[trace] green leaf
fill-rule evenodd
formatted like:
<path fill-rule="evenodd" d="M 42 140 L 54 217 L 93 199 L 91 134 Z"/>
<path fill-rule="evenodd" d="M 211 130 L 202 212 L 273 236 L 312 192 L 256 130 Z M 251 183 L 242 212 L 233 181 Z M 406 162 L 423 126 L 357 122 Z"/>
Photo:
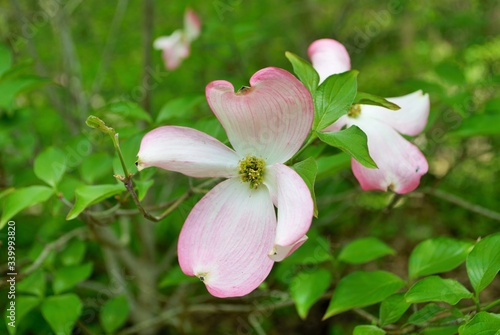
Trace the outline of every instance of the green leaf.
<path fill-rule="evenodd" d="M 408 320 L 408 323 L 417 325 L 425 323 L 431 319 L 436 316 L 436 314 L 442 311 L 446 310 L 446 308 L 440 307 L 433 303 L 430 303 L 411 315 Z"/>
<path fill-rule="evenodd" d="M 460 125 L 458 129 L 449 133 L 448 136 L 453 137 L 461 138 L 465 138 L 475 136 L 491 136 L 500 134 L 500 127 L 497 125 L 500 124 L 500 114 L 492 115 L 475 115 L 463 120 Z"/>
<path fill-rule="evenodd" d="M 155 122 L 157 124 L 161 124 L 166 122 L 175 118 L 185 118 L 190 115 L 197 106 L 205 102 L 206 100 L 205 95 L 195 94 L 193 95 L 187 95 L 168 101 L 160 110 Z"/>
<path fill-rule="evenodd" d="M 285 55 L 292 65 L 294 72 L 300 80 L 313 95 L 316 90 L 320 79 L 318 74 L 311 64 L 305 60 L 298 56 L 292 53 L 287 51 Z"/>
<path fill-rule="evenodd" d="M 346 276 L 340 280 L 333 294 L 332 298 L 325 314 L 324 319 L 348 310 L 355 308 L 368 306 L 382 301 L 399 290 L 405 283 L 401 278 L 391 273 L 383 271 L 375 271 L 371 272 L 363 271 L 356 271 Z"/>
<path fill-rule="evenodd" d="M 67 220 L 71 220 L 75 218 L 86 208 L 92 205 L 119 193 L 123 192 L 125 190 L 123 184 L 111 184 L 109 185 L 100 185 L 90 186 L 86 185 L 78 187 L 75 191 L 76 201 L 73 207 L 68 214 L 66 218 Z"/>
<path fill-rule="evenodd" d="M 444 237 L 437 237 L 439 238 L 430 239 L 422 242 L 416 246 L 409 258 L 409 274 L 410 280 L 423 276 L 450 271 L 464 262 L 472 247 L 471 243 L 450 238 Z"/>
<path fill-rule="evenodd" d="M 34 295 L 38 297 L 44 297 L 46 288 L 46 279 L 43 270 L 39 269 L 24 278 L 21 282 L 16 283 L 17 291 L 20 293 L 25 293 Z"/>
<path fill-rule="evenodd" d="M 487 287 L 494 279 L 500 270 L 500 234 L 495 234 L 486 237 L 477 243 L 467 257 L 466 264 L 467 272 L 471 283 L 477 295 Z"/>
<path fill-rule="evenodd" d="M 356 264 L 360 264 L 368 262 L 382 257 L 386 255 L 394 255 L 395 251 L 384 243 L 378 239 L 374 237 L 367 237 L 358 239 L 352 242 L 342 249 L 341 253 L 339 255 L 339 260 L 347 263 Z"/>
<path fill-rule="evenodd" d="M 64 266 L 76 265 L 80 264 L 85 254 L 86 248 L 86 244 L 82 241 L 78 239 L 72 239 L 67 245 L 58 255 L 61 262 Z"/>
<path fill-rule="evenodd" d="M 464 85 L 466 80 L 464 75 L 462 71 L 455 63 L 446 62 L 438 65 L 435 70 L 439 77 L 451 84 L 460 85 Z"/>
<path fill-rule="evenodd" d="M 196 277 L 190 276 L 186 276 L 182 271 L 179 266 L 176 266 L 172 268 L 163 276 L 158 285 L 159 288 L 164 288 L 178 285 L 182 283 L 199 283 L 199 279 Z"/>
<path fill-rule="evenodd" d="M 75 265 L 58 268 L 55 272 L 54 279 L 52 284 L 53 290 L 56 294 L 62 293 L 70 289 L 79 283 L 86 279 L 91 275 L 93 268 L 93 264 L 91 262 L 81 265 Z"/>
<path fill-rule="evenodd" d="M 472 298 L 472 293 L 467 290 L 464 286 L 454 279 L 444 279 L 438 276 L 429 276 L 415 283 L 408 291 L 405 295 L 406 301 L 410 303 L 437 302 L 445 302 L 451 305 L 455 305 L 462 299 Z"/>
<path fill-rule="evenodd" d="M 424 329 L 422 334 L 425 335 L 453 335 L 457 334 L 459 325 L 451 325 L 449 326 L 435 327 L 431 327 Z"/>
<path fill-rule="evenodd" d="M 296 306 L 299 316 L 303 319 L 305 319 L 311 307 L 318 301 L 328 288 L 332 279 L 330 272 L 320 268 L 313 271 L 301 272 L 292 279 L 290 286 L 290 292 Z"/>
<path fill-rule="evenodd" d="M 0 77 L 11 67 L 12 63 L 12 57 L 11 50 L 4 44 L 0 44 Z"/>
<path fill-rule="evenodd" d="M 404 293 L 398 293 L 390 296 L 381 303 L 379 316 L 381 327 L 398 321 L 403 315 L 407 311 L 411 304 L 407 302 L 404 297 Z"/>
<path fill-rule="evenodd" d="M 71 334 L 74 325 L 80 316 L 82 311 L 82 304 L 78 296 L 71 293 L 72 294 L 67 294 L 47 297 L 42 303 L 41 308 L 42 315 L 56 334 Z"/>
<path fill-rule="evenodd" d="M 125 296 L 121 295 L 107 301 L 103 306 L 100 312 L 100 322 L 102 326 L 107 333 L 113 333 L 121 327 L 122 327 L 127 320 L 130 312 L 129 304 Z"/>
<path fill-rule="evenodd" d="M 46 82 L 46 80 L 39 77 L 33 76 L 24 76 L 0 81 L 0 92 L 3 92 L 0 95 L 0 108 L 4 108 L 10 110 L 12 107 L 15 97 L 19 94 L 33 87 L 34 85 Z"/>
<path fill-rule="evenodd" d="M 357 79 L 358 71 L 353 70 L 339 74 L 335 74 L 327 78 L 318 88 L 313 96 L 315 108 L 315 114 L 313 126 L 313 130 L 321 131 L 322 130 L 333 123 L 341 116 L 348 112 L 357 93 Z"/>
<path fill-rule="evenodd" d="M 111 176 L 113 173 L 112 165 L 113 163 L 113 157 L 108 154 L 99 152 L 91 155 L 85 158 L 80 166 L 81 177 L 83 178 L 86 183 L 92 184 L 101 178 L 105 176 Z"/>
<path fill-rule="evenodd" d="M 316 160 L 318 168 L 317 180 L 322 179 L 336 174 L 341 171 L 350 167 L 351 163 L 351 157 L 347 154 L 343 152 L 333 155 L 321 156 Z"/>
<path fill-rule="evenodd" d="M 60 150 L 53 147 L 49 147 L 44 151 L 37 156 L 34 163 L 34 172 L 37 177 L 51 186 L 55 187 L 61 179 L 66 169 L 66 157 L 64 153 Z"/>
<path fill-rule="evenodd" d="M 317 173 L 317 166 L 316 162 L 313 158 L 309 157 L 303 161 L 294 164 L 293 168 L 300 176 L 304 181 L 309 189 L 310 190 L 314 205 L 314 216 L 317 217 L 318 215 L 318 211 L 316 202 L 316 198 L 314 188 L 315 181 Z"/>
<path fill-rule="evenodd" d="M 339 148 L 351 156 L 363 165 L 369 168 L 377 168 L 376 164 L 371 157 L 369 153 L 366 134 L 357 126 L 354 125 L 350 127 L 336 132 L 318 132 L 317 134 L 321 141 L 331 146 Z"/>
<path fill-rule="evenodd" d="M 144 120 L 148 122 L 152 122 L 151 116 L 140 106 L 136 103 L 129 101 L 116 101 L 118 102 L 113 102 L 107 105 L 100 110 L 106 114 L 114 114 L 122 117 L 126 119 L 135 120 Z"/>
<path fill-rule="evenodd" d="M 459 335 L 498 335 L 500 327 L 500 315 L 484 312 L 479 312 L 467 323 L 459 328 Z"/>
<path fill-rule="evenodd" d="M 49 199 L 53 193 L 52 189 L 45 186 L 28 186 L 30 187 L 21 188 L 17 189 L 6 196 L 3 202 L 3 212 L 2 216 L 0 220 L 0 229 L 2 229 L 8 221 L 18 213 L 25 209 L 40 203 L 42 203 Z"/>
<path fill-rule="evenodd" d="M 353 331 L 353 335 L 383 335 L 387 333 L 382 329 L 376 326 L 370 325 L 359 325 L 355 327 Z"/>
<path fill-rule="evenodd" d="M 16 303 L 13 307 L 9 305 L 5 306 L 5 314 L 7 323 L 14 321 L 17 328 L 19 326 L 22 320 L 28 313 L 40 304 L 41 299 L 38 297 L 18 295 L 15 299 L 9 301 Z M 12 335 L 16 333 L 16 328 L 8 326 L 7 328 L 10 334 Z M 14 319 L 10 316 L 11 311 L 7 310 L 10 308 L 11 310 L 15 307 L 14 315 Z"/>
<path fill-rule="evenodd" d="M 357 92 L 357 94 L 354 100 L 353 104 L 358 104 L 371 105 L 383 107 L 395 111 L 400 109 L 400 107 L 394 103 L 391 102 L 382 97 L 381 97 L 367 93 L 359 92 Z"/>

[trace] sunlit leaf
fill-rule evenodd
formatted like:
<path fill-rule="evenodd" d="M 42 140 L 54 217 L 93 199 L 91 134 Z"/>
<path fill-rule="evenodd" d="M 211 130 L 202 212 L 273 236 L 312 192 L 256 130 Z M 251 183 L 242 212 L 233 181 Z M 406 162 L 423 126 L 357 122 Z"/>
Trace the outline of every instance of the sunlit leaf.
<path fill-rule="evenodd" d="M 411 304 L 406 301 L 404 297 L 404 293 L 398 293 L 390 296 L 381 303 L 379 316 L 381 327 L 398 321 L 406 311 L 407 311 Z"/>
<path fill-rule="evenodd" d="M 478 312 L 470 321 L 463 325 L 459 329 L 459 335 L 498 335 L 500 331 L 500 314 L 496 314 L 484 312 Z"/>
<path fill-rule="evenodd" d="M 23 293 L 34 295 L 38 297 L 42 297 L 45 295 L 46 287 L 46 279 L 45 274 L 42 269 L 38 269 L 25 278 L 21 282 L 16 283 L 17 291 Z"/>
<path fill-rule="evenodd" d="M 56 294 L 58 294 L 68 290 L 75 286 L 77 284 L 88 278 L 91 274 L 93 269 L 93 265 L 91 262 L 81 265 L 74 265 L 62 267 L 57 269 L 54 274 L 54 279 L 52 284 L 53 290 Z"/>
<path fill-rule="evenodd" d="M 448 136 L 454 137 L 458 137 L 463 138 L 475 136 L 483 136 L 496 135 L 500 134 L 500 127 L 497 125 L 500 124 L 500 115 L 496 114 L 489 115 L 475 115 L 465 119 L 461 122 L 459 128 L 449 133 Z"/>
<path fill-rule="evenodd" d="M 307 88 L 311 93 L 315 92 L 318 86 L 319 80 L 319 76 L 315 69 L 314 69 L 310 63 L 298 56 L 290 52 L 286 52 L 285 55 L 292 65 L 294 72 L 301 81 Z"/>
<path fill-rule="evenodd" d="M 64 153 L 59 149 L 53 147 L 49 147 L 37 156 L 34 163 L 34 171 L 36 176 L 40 179 L 45 182 L 50 186 L 55 187 L 61 179 L 66 169 L 66 157 Z"/>
<path fill-rule="evenodd" d="M 355 264 L 359 264 L 368 262 L 377 259 L 386 255 L 394 255 L 395 251 L 384 243 L 378 239 L 374 237 L 368 237 L 366 238 L 361 238 L 354 241 L 344 247 L 339 255 L 339 260 L 348 263 Z"/>
<path fill-rule="evenodd" d="M 367 93 L 359 92 L 357 92 L 357 94 L 353 103 L 356 104 L 372 105 L 377 106 L 383 107 L 395 111 L 400 109 L 400 107 L 394 103 L 391 102 L 382 97 L 381 97 Z"/>
<path fill-rule="evenodd" d="M 299 316 L 303 319 L 305 319 L 310 309 L 321 297 L 326 291 L 330 285 L 332 278 L 331 274 L 329 271 L 320 268 L 313 271 L 304 271 L 295 276 L 290 284 L 290 292 L 296 306 Z"/>
<path fill-rule="evenodd" d="M 125 187 L 120 184 L 112 184 L 110 185 L 100 185 L 90 186 L 86 185 L 78 187 L 75 192 L 76 196 L 76 201 L 73 207 L 68 214 L 66 218 L 67 220 L 71 220 L 75 218 L 86 208 L 94 204 L 124 191 Z"/>
<path fill-rule="evenodd" d="M 42 301 L 41 310 L 43 316 L 52 329 L 57 334 L 71 334 L 72 330 L 82 311 L 82 304 L 78 296 L 72 293 L 61 295 L 51 296 Z"/>
<path fill-rule="evenodd" d="M 359 325 L 355 327 L 353 331 L 353 335 L 383 335 L 387 333 L 382 329 L 376 326 L 370 325 Z"/>
<path fill-rule="evenodd" d="M 467 257 L 466 264 L 467 272 L 473 288 L 477 294 L 484 290 L 493 280 L 497 275 L 500 270 L 500 234 L 495 234 L 486 237 L 477 243 Z"/>
<path fill-rule="evenodd" d="M 444 279 L 438 276 L 431 276 L 420 280 L 411 287 L 405 295 L 406 301 L 410 303 L 437 302 L 445 302 L 451 305 L 457 304 L 460 300 L 473 297 L 472 293 L 467 290 L 464 286 L 454 279 Z"/>
<path fill-rule="evenodd" d="M 187 95 L 176 98 L 168 101 L 160 110 L 156 119 L 156 124 L 162 124 L 175 118 L 184 118 L 188 117 L 193 114 L 194 109 L 198 106 L 206 101 L 205 96 L 200 94 L 194 94 L 192 95 Z"/>

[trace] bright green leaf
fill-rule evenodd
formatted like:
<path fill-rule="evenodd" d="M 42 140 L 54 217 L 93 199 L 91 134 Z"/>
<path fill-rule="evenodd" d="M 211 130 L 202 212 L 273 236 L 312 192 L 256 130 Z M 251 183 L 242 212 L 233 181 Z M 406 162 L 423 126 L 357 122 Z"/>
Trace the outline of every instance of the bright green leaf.
<path fill-rule="evenodd" d="M 491 136 L 500 134 L 500 127 L 497 125 L 500 124 L 500 114 L 494 114 L 492 115 L 475 115 L 463 120 L 460 125 L 458 129 L 449 133 L 448 136 L 452 137 L 456 137 L 463 138 L 475 136 Z"/>
<path fill-rule="evenodd" d="M 436 316 L 436 314 L 447 309 L 437 306 L 436 304 L 432 303 L 426 305 L 422 308 L 416 312 L 411 315 L 408 320 L 408 323 L 417 325 L 425 323 L 431 319 Z"/>
<path fill-rule="evenodd" d="M 41 310 L 43 316 L 56 334 L 71 334 L 74 325 L 80 316 L 82 311 L 82 304 L 78 296 L 71 293 L 72 294 L 67 294 L 47 297 L 42 303 Z"/>
<path fill-rule="evenodd" d="M 329 261 L 333 258 L 331 254 L 330 245 L 329 241 L 324 238 L 317 233 L 315 234 L 315 230 L 310 230 L 308 233 L 309 238 L 303 245 L 287 257 L 287 264 L 317 264 Z"/>
<path fill-rule="evenodd" d="M 294 164 L 293 169 L 299 174 L 306 184 L 309 189 L 310 190 L 314 205 L 314 216 L 316 217 L 318 216 L 318 212 L 314 187 L 317 171 L 317 166 L 316 161 L 310 157 L 305 160 Z"/>
<path fill-rule="evenodd" d="M 92 205 L 119 193 L 123 192 L 125 190 L 123 184 L 112 184 L 108 185 L 100 185 L 90 186 L 86 185 L 78 187 L 75 191 L 76 197 L 76 201 L 73 208 L 71 209 L 66 218 L 67 220 L 71 220 L 75 218 L 86 208 Z"/>
<path fill-rule="evenodd" d="M 117 115 L 122 117 L 126 119 L 135 120 L 144 120 L 150 122 L 152 121 L 151 116 L 140 106 L 136 103 L 129 101 L 116 101 L 118 102 L 113 102 L 100 109 L 104 114 L 109 114 L 109 113 Z"/>
<path fill-rule="evenodd" d="M 100 312 L 100 322 L 102 326 L 107 333 L 113 333 L 121 327 L 127 321 L 130 311 L 129 305 L 127 300 L 125 296 L 121 295 L 107 301 L 103 306 Z"/>
<path fill-rule="evenodd" d="M 467 272 L 472 286 L 477 294 L 484 290 L 493 280 L 500 270 L 500 234 L 495 234 L 486 237 L 477 243 L 467 257 L 466 264 Z"/>
<path fill-rule="evenodd" d="M 315 114 L 313 126 L 313 130 L 320 131 L 334 123 L 338 118 L 348 112 L 357 93 L 357 79 L 358 71 L 353 70 L 339 74 L 335 74 L 327 78 L 318 88 L 313 96 L 315 108 Z"/>
<path fill-rule="evenodd" d="M 368 147 L 366 134 L 358 127 L 353 125 L 349 128 L 334 132 L 318 132 L 317 134 L 321 141 L 329 145 L 339 148 L 351 156 L 363 165 L 369 168 L 377 168 L 376 164 L 370 156 Z"/>
<path fill-rule="evenodd" d="M 0 44 L 0 77 L 11 67 L 12 63 L 12 57 L 11 50 L 4 44 Z"/>
<path fill-rule="evenodd" d="M 301 81 L 313 95 L 316 90 L 320 79 L 318 74 L 311 64 L 305 60 L 298 56 L 290 52 L 286 52 L 285 55 L 292 65 L 294 72 Z"/>
<path fill-rule="evenodd" d="M 337 173 L 350 167 L 351 163 L 351 157 L 347 154 L 341 151 L 341 153 L 334 155 L 321 156 L 321 157 L 317 159 L 318 172 L 317 177 L 318 180 L 337 174 Z"/>
<path fill-rule="evenodd" d="M 34 295 L 38 297 L 42 297 L 45 295 L 46 285 L 46 279 L 43 270 L 38 269 L 25 278 L 21 281 L 16 284 L 17 291 L 20 293 L 24 293 Z"/>
<path fill-rule="evenodd" d="M 63 265 L 67 266 L 80 264 L 85 254 L 86 248 L 86 244 L 82 240 L 76 239 L 72 239 L 67 245 L 58 255 L 58 256 L 61 261 Z"/>
<path fill-rule="evenodd" d="M 66 169 L 66 157 L 64 153 L 60 150 L 54 147 L 50 147 L 44 151 L 37 156 L 34 163 L 34 171 L 36 176 L 40 179 L 45 182 L 50 186 L 55 187 L 61 179 Z"/>
<path fill-rule="evenodd" d="M 404 297 L 404 293 L 398 293 L 390 296 L 381 303 L 379 316 L 381 327 L 398 321 L 406 311 L 407 311 L 411 304 L 407 302 Z"/>
<path fill-rule="evenodd" d="M 394 103 L 391 102 L 381 97 L 367 93 L 359 92 L 357 92 L 357 94 L 353 103 L 354 104 L 358 104 L 371 105 L 383 107 L 395 111 L 400 109 L 400 107 Z"/>
<path fill-rule="evenodd" d="M 445 302 L 451 305 L 455 305 L 462 299 L 472 298 L 472 293 L 467 290 L 464 286 L 454 279 L 444 279 L 438 276 L 429 276 L 415 283 L 408 291 L 405 295 L 406 301 L 410 303 L 437 302 Z"/>
<path fill-rule="evenodd" d="M 11 311 L 7 310 L 10 308 L 12 311 L 13 307 L 9 306 L 10 305 L 5 306 L 6 308 L 5 314 L 7 323 L 11 322 L 15 320 L 14 325 L 18 326 L 27 314 L 32 310 L 39 305 L 41 300 L 39 297 L 28 296 L 20 295 L 22 296 L 17 295 L 15 300 L 9 300 L 15 303 L 13 315 L 15 319 L 9 318 L 11 315 Z M 16 327 L 12 327 L 8 326 L 7 328 L 10 334 L 12 335 L 16 333 Z"/>
<path fill-rule="evenodd" d="M 374 237 L 367 237 L 358 239 L 352 242 L 343 248 L 339 256 L 339 260 L 347 263 L 356 264 L 360 264 L 368 262 L 377 259 L 386 255 L 394 255 L 395 251 L 384 243 L 378 239 Z"/>
<path fill-rule="evenodd" d="M 205 95 L 196 94 L 194 95 L 187 95 L 176 98 L 169 101 L 161 108 L 156 119 L 156 124 L 162 124 L 173 119 L 178 118 L 184 118 L 192 114 L 195 108 L 206 101 Z"/>
<path fill-rule="evenodd" d="M 37 204 L 42 203 L 49 199 L 53 193 L 52 189 L 45 186 L 28 186 L 30 187 L 20 188 L 15 190 L 5 197 L 3 207 L 3 212 L 2 216 L 0 220 L 0 229 L 2 229 L 8 221 L 10 219 L 15 215 L 25 209 Z"/>
<path fill-rule="evenodd" d="M 80 166 L 81 176 L 86 183 L 92 184 L 101 178 L 105 176 L 111 176 L 113 173 L 112 167 L 113 159 L 109 154 L 99 152 L 99 153 L 92 154 L 85 158 Z"/>
<path fill-rule="evenodd" d="M 290 286 L 290 292 L 296 306 L 299 316 L 303 319 L 305 319 L 310 309 L 321 297 L 326 291 L 330 285 L 332 277 L 329 271 L 320 268 L 313 271 L 301 272 L 292 279 Z"/>
<path fill-rule="evenodd" d="M 64 292 L 73 287 L 77 284 L 90 277 L 93 269 L 93 265 L 91 262 L 81 265 L 75 265 L 58 268 L 55 272 L 54 277 L 53 284 L 52 282 L 53 291 L 57 294 Z"/>
<path fill-rule="evenodd" d="M 376 326 L 370 325 L 359 325 L 354 328 L 353 335 L 383 335 L 387 333 L 382 329 Z"/>
<path fill-rule="evenodd" d="M 484 312 L 479 312 L 467 323 L 459 328 L 459 335 L 497 335 L 500 330 L 500 314 L 496 314 Z"/>
<path fill-rule="evenodd" d="M 409 260 L 409 276 L 411 280 L 416 278 L 422 276 L 445 272 L 449 271 L 457 267 L 464 262 L 472 247 L 471 243 L 450 238 L 444 237 L 440 237 L 424 241 L 417 245 L 411 254 Z"/>
<path fill-rule="evenodd" d="M 0 108 L 4 108 L 10 110 L 12 107 L 15 97 L 19 94 L 33 87 L 34 85 L 46 82 L 47 81 L 39 77 L 33 76 L 27 76 L 23 77 L 19 77 L 0 81 L 0 92 L 2 92 L 0 95 Z"/>
<path fill-rule="evenodd" d="M 457 334 L 459 326 L 457 325 L 449 325 L 451 326 L 434 327 L 430 327 L 423 330 L 422 334 L 425 335 L 453 335 Z"/>
<path fill-rule="evenodd" d="M 324 317 L 324 319 L 351 309 L 368 306 L 382 301 L 399 290 L 405 283 L 401 278 L 391 273 L 383 271 L 375 271 L 371 272 L 365 271 L 356 271 L 342 278 L 338 283 Z"/>

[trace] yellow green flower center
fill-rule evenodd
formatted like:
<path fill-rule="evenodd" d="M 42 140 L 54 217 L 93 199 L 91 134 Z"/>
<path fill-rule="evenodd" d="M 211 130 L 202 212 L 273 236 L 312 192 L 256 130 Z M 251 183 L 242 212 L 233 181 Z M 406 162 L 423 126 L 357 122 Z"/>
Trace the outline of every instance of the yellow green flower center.
<path fill-rule="evenodd" d="M 254 156 L 248 156 L 239 162 L 239 168 L 238 172 L 243 182 L 249 182 L 251 188 L 256 189 L 259 185 L 263 183 L 265 168 L 265 160 L 261 159 Z"/>
<path fill-rule="evenodd" d="M 359 104 L 355 104 L 353 105 L 352 105 L 348 113 L 347 112 L 348 117 L 355 118 L 356 118 L 360 115 L 361 111 L 361 108 Z"/>

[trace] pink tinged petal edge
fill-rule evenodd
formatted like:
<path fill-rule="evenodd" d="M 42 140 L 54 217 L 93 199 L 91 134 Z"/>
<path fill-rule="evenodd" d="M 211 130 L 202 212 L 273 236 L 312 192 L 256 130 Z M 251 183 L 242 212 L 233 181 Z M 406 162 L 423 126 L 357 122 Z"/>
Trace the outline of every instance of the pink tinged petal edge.
<path fill-rule="evenodd" d="M 270 191 L 272 200 L 278 210 L 278 222 L 275 240 L 273 250 L 270 250 L 270 257 L 275 261 L 281 260 L 290 254 L 305 241 L 304 236 L 307 232 L 311 224 L 314 208 L 313 201 L 309 190 L 307 186 L 300 176 L 291 168 L 282 164 L 278 163 L 268 167 L 267 168 L 264 182 Z"/>
<path fill-rule="evenodd" d="M 216 139 L 204 133 L 194 129 L 184 127 L 172 126 L 164 126 L 155 129 L 147 133 L 142 139 L 138 156 L 138 170 L 148 167 L 153 166 L 159 167 L 167 170 L 179 172 L 192 177 L 232 177 L 237 175 L 237 167 L 239 159 L 236 153 Z"/>
<path fill-rule="evenodd" d="M 386 191 L 389 189 L 397 193 L 402 194 L 410 192 L 417 188 L 420 182 L 420 177 L 428 172 L 428 164 L 426 158 L 417 147 L 405 139 L 391 127 L 361 114 L 358 118 L 353 120 L 352 123 L 358 126 L 366 133 L 368 140 L 368 146 L 370 155 L 377 165 L 379 169 L 370 169 L 363 166 L 358 162 L 352 159 L 352 169 L 363 190 L 377 190 Z"/>
<path fill-rule="evenodd" d="M 308 49 L 308 54 L 313 66 L 320 76 L 320 82 L 322 82 L 331 75 L 345 72 L 351 69 L 350 58 L 346 48 L 338 41 L 331 39 L 320 39 L 313 42 Z"/>
<path fill-rule="evenodd" d="M 256 190 L 250 189 L 247 183 L 242 183 L 237 177 L 220 183 L 202 198 L 194 207 L 185 222 L 179 237 L 178 248 L 179 263 L 183 272 L 188 275 L 201 278 L 211 294 L 217 297 L 234 297 L 246 295 L 255 289 L 263 282 L 270 272 L 274 262 L 268 256 L 268 252 L 272 248 L 276 226 L 276 219 L 273 205 L 268 191 L 264 186 Z"/>
<path fill-rule="evenodd" d="M 393 111 L 382 107 L 376 106 L 362 105 L 361 112 L 365 115 L 378 120 L 392 127 L 402 134 L 413 136 L 418 135 L 426 126 L 430 108 L 430 104 L 429 95 L 419 90 L 410 94 L 401 97 L 385 98 L 401 107 L 398 111 Z"/>
<path fill-rule="evenodd" d="M 282 69 L 269 67 L 261 70 L 254 74 L 250 80 L 251 87 L 235 94 L 233 84 L 222 80 L 211 82 L 206 89 L 207 100 L 212 110 L 223 126 L 233 147 L 240 156 L 255 155 L 266 160 L 267 164 L 283 163 L 293 156 L 298 150 L 307 136 L 311 128 L 314 114 L 312 97 L 304 85 L 288 72 Z"/>
<path fill-rule="evenodd" d="M 184 19 L 184 29 L 186 38 L 188 41 L 192 41 L 196 39 L 200 34 L 201 30 L 201 22 L 198 16 L 192 9 L 188 8 L 185 12 Z"/>

